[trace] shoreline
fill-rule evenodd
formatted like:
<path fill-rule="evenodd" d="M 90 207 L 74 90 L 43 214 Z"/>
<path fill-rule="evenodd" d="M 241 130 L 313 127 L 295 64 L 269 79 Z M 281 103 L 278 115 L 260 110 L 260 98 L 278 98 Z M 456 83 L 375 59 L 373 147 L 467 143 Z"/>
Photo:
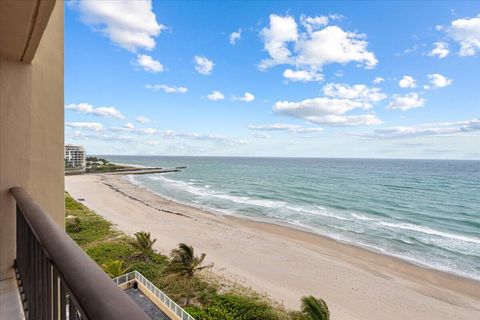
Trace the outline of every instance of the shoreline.
<path fill-rule="evenodd" d="M 312 294 L 324 297 L 332 310 L 332 319 L 405 319 L 401 316 L 411 311 L 408 319 L 475 319 L 480 312 L 480 281 L 415 264 L 396 257 L 376 252 L 298 228 L 229 215 L 219 215 L 166 199 L 157 194 L 136 185 L 118 175 L 97 174 L 85 176 L 71 176 L 66 179 L 67 190 L 76 198 L 83 197 L 86 205 L 115 224 L 120 229 L 130 234 L 140 230 L 152 232 L 152 237 L 160 237 L 157 248 L 164 253 L 182 241 L 189 242 L 207 255 L 207 259 L 216 263 L 215 272 L 234 279 L 261 292 L 268 292 L 273 299 L 283 303 L 290 308 L 298 307 L 301 295 Z M 253 268 L 247 260 L 255 261 Z"/>
<path fill-rule="evenodd" d="M 347 250 L 354 254 L 357 250 L 362 250 L 369 254 L 375 255 L 374 259 L 396 260 L 397 263 L 392 265 L 397 267 L 403 264 L 409 265 L 401 268 L 392 268 L 389 270 L 411 274 L 410 269 L 415 268 L 423 269 L 426 272 L 438 273 L 438 275 L 451 278 L 462 282 L 474 282 L 480 289 L 480 280 L 474 278 L 470 278 L 456 273 L 433 268 L 433 267 L 398 257 L 392 254 L 384 253 L 367 248 L 360 245 L 356 245 L 347 241 L 343 241 L 308 230 L 304 228 L 286 223 L 258 219 L 220 212 L 213 212 L 188 204 L 177 201 L 164 196 L 140 184 L 136 184 L 128 179 L 123 179 L 132 185 L 141 188 L 150 193 L 156 196 L 189 208 L 202 211 L 206 215 L 220 216 L 226 219 L 230 219 L 234 222 L 253 229 L 258 229 L 286 237 L 292 240 L 309 239 L 308 243 L 318 239 L 325 242 L 329 242 L 333 246 L 339 246 L 344 247 L 342 251 Z M 468 293 L 474 296 L 477 291 L 469 290 Z M 182 215 L 181 213 L 173 212 L 169 212 L 165 210 L 160 211 L 175 214 Z M 138 199 L 135 200 L 141 202 L 145 205 L 150 205 Z M 342 258 L 348 259 L 348 254 Z M 450 289 L 456 290 L 452 286 Z M 127 176 L 121 177 L 126 178 Z"/>
<path fill-rule="evenodd" d="M 349 246 L 363 250 L 381 256 L 385 256 L 389 258 L 398 260 L 403 263 L 406 263 L 410 265 L 430 271 L 437 272 L 468 281 L 473 281 L 480 285 L 480 279 L 469 277 L 453 271 L 439 269 L 422 263 L 417 261 L 386 252 L 382 252 L 380 249 L 373 247 L 370 248 L 366 245 L 355 244 L 347 240 L 343 240 L 327 235 L 310 230 L 308 228 L 288 223 L 289 222 L 271 220 L 237 215 L 232 213 L 228 213 L 219 211 L 210 211 L 200 206 L 197 206 L 179 201 L 165 196 L 158 193 L 141 184 L 133 182 L 127 176 L 135 173 L 128 173 L 128 175 L 123 176 L 124 180 L 132 185 L 143 189 L 148 192 L 166 200 L 174 202 L 180 205 L 201 211 L 206 214 L 217 215 L 221 216 L 227 219 L 233 219 L 240 223 L 244 222 L 247 226 L 249 223 L 256 224 L 260 224 L 273 227 L 278 227 L 282 229 L 292 230 L 316 236 L 326 241 L 332 241 L 341 245 Z"/>

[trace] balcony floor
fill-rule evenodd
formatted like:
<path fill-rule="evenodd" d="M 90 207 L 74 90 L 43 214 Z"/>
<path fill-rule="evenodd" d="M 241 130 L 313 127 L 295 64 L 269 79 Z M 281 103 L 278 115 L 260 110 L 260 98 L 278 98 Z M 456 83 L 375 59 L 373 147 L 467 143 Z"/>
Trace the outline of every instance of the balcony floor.
<path fill-rule="evenodd" d="M 163 313 L 154 303 L 139 290 L 133 288 L 125 289 L 125 293 L 131 297 L 148 315 L 151 319 L 156 320 L 172 320 L 168 316 Z"/>
<path fill-rule="evenodd" d="M 11 277 L 5 278 L 7 279 L 0 280 L 0 319 L 19 320 L 25 320 L 19 292 L 15 278 L 13 270 L 11 272 Z"/>

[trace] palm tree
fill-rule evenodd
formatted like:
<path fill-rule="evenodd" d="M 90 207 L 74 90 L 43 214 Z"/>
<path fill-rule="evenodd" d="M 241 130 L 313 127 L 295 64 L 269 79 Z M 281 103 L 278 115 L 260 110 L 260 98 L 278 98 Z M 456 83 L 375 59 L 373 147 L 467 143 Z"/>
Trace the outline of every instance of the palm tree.
<path fill-rule="evenodd" d="M 203 253 L 199 256 L 195 256 L 193 247 L 187 245 L 183 243 L 180 243 L 177 249 L 172 250 L 172 259 L 169 264 L 165 269 L 165 273 L 168 273 L 172 276 L 180 276 L 184 278 L 187 282 L 187 296 L 185 306 L 188 306 L 190 301 L 191 295 L 191 282 L 197 272 L 202 270 L 213 266 L 213 264 L 202 266 L 203 261 L 207 255 Z"/>
<path fill-rule="evenodd" d="M 330 320 L 330 315 L 328 307 L 326 303 L 323 299 L 319 298 L 315 298 L 314 296 L 304 296 L 301 301 L 302 301 L 302 312 L 309 318 L 313 320 Z"/>
<path fill-rule="evenodd" d="M 103 269 L 110 277 L 114 278 L 118 277 L 126 273 L 130 268 L 131 267 L 124 268 L 124 262 L 120 260 L 114 260 L 107 263 L 101 265 Z"/>
<path fill-rule="evenodd" d="M 148 232 L 141 231 L 136 233 L 135 234 L 135 240 L 131 242 L 131 245 L 138 250 L 136 253 L 136 255 L 141 257 L 145 259 L 149 257 L 153 252 L 153 244 L 158 240 L 156 239 L 151 240 L 151 234 Z"/>

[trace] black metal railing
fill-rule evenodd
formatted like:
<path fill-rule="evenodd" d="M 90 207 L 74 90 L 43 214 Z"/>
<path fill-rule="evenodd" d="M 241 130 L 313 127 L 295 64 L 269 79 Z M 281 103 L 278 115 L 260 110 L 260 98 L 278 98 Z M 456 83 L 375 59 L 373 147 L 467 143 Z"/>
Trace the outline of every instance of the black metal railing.
<path fill-rule="evenodd" d="M 33 200 L 23 188 L 15 187 L 10 190 L 17 203 L 17 254 L 15 265 L 21 295 L 27 320 L 94 320 L 98 319 L 107 320 L 120 319 L 145 320 L 150 319 L 142 309 L 116 285 L 112 281 L 83 251 Z"/>

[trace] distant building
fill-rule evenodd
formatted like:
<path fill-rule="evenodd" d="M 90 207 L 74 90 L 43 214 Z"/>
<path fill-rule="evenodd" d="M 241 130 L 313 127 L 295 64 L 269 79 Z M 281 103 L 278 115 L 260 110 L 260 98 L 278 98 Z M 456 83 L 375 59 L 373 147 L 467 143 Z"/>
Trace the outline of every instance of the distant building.
<path fill-rule="evenodd" d="M 65 167 L 68 168 L 80 168 L 85 169 L 86 167 L 86 154 L 85 150 L 83 146 L 69 144 L 65 144 Z"/>

